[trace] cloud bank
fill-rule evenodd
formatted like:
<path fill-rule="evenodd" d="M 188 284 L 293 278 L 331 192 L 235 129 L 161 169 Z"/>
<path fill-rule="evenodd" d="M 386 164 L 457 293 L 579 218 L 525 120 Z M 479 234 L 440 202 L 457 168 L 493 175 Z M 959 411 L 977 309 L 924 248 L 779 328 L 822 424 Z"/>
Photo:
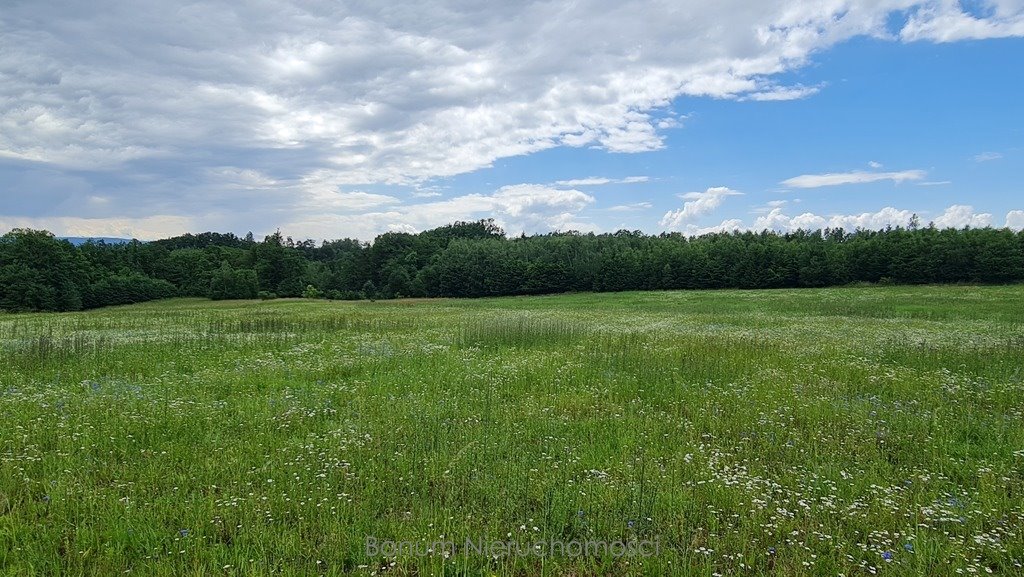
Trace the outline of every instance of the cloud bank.
<path fill-rule="evenodd" d="M 768 230 L 783 233 L 801 230 L 808 231 L 841 228 L 850 232 L 860 229 L 879 230 L 889 227 L 907 227 L 914 215 L 914 211 L 888 206 L 875 212 L 823 215 L 807 212 L 791 216 L 785 212 L 780 204 L 754 219 L 749 225 L 738 219 L 728 219 L 717 225 L 705 227 L 691 226 L 683 230 L 689 234 L 743 230 L 759 231 Z M 1016 230 L 1024 229 L 1024 211 L 1016 210 L 1008 212 L 1003 225 L 994 222 L 992 214 L 975 212 L 974 207 L 967 205 L 952 205 L 936 216 L 918 215 L 922 227 L 931 224 L 941 229 L 952 228 L 1002 226 Z"/>
<path fill-rule="evenodd" d="M 979 13 L 947 0 L 789 0 L 690 2 L 583 0 L 576 2 L 503 3 L 432 0 L 417 2 L 235 2 L 200 0 L 186 4 L 148 0 L 98 0 L 85 5 L 11 0 L 0 13 L 0 163 L 7 172 L 2 218 L 106 220 L 141 237 L 155 230 L 146 219 L 176 219 L 210 229 L 316 225 L 331 237 L 367 232 L 352 222 L 373 222 L 380 229 L 421 226 L 428 221 L 418 211 L 466 219 L 487 204 L 521 226 L 562 226 L 583 222 L 577 213 L 591 203 L 565 191 L 584 184 L 561 183 L 548 189 L 487 191 L 414 206 L 370 186 L 415 185 L 492 166 L 496 160 L 561 147 L 594 147 L 614 153 L 638 153 L 663 148 L 665 130 L 681 125 L 669 105 L 680 96 L 779 101 L 812 97 L 820 86 L 785 85 L 779 75 L 805 65 L 812 54 L 856 36 L 935 42 L 1024 35 L 1024 5 L 1015 0 L 989 0 Z M 920 179 L 916 172 L 797 176 L 791 186 L 865 178 Z M 896 32 L 891 28 L 894 15 L 904 20 Z M 668 222 L 690 217 L 679 211 Z"/>

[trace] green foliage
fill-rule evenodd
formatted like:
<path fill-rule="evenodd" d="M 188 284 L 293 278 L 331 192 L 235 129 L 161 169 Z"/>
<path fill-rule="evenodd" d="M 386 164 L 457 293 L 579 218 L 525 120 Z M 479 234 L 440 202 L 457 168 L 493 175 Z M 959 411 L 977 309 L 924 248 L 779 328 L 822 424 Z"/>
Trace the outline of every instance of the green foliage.
<path fill-rule="evenodd" d="M 50 232 L 25 229 L 16 229 L 0 237 L 0 310 L 15 311 L 69 311 L 81 309 L 83 305 L 82 294 L 88 283 L 85 263 L 81 256 L 69 242 L 56 240 Z"/>
<path fill-rule="evenodd" d="M 378 296 L 378 291 L 375 285 L 372 280 L 368 280 L 363 286 L 361 292 L 362 298 L 371 300 L 375 300 Z"/>
<path fill-rule="evenodd" d="M 126 275 L 116 275 L 103 278 L 90 286 L 84 303 L 87 308 L 91 308 L 136 303 L 176 296 L 176 288 L 167 281 L 152 278 L 136 273 L 131 273 Z"/>
<path fill-rule="evenodd" d="M 457 223 L 416 234 L 391 232 L 378 236 L 372 245 L 348 238 L 315 244 L 312 240 L 296 241 L 277 232 L 258 242 L 230 234 L 202 233 L 147 243 L 134 242 L 121 245 L 89 243 L 76 248 L 40 231 L 13 231 L 0 241 L 0 308 L 13 311 L 70 310 L 97 305 L 98 300 L 85 297 L 92 284 L 110 276 L 140 275 L 169 282 L 178 296 L 207 296 L 217 299 L 255 298 L 261 291 L 284 297 L 302 297 L 311 286 L 321 298 L 344 300 L 413 297 L 463 297 L 641 290 L 826 287 L 857 283 L 911 284 L 956 283 L 1002 284 L 1024 281 L 1024 233 L 1003 229 L 940 229 L 918 225 L 877 231 L 798 231 L 786 234 L 742 232 L 711 234 L 693 238 L 674 233 L 653 236 L 624 230 L 611 234 L 556 233 L 508 239 L 492 220 Z"/>
<path fill-rule="evenodd" d="M 234 269 L 225 261 L 214 275 L 211 281 L 209 289 L 209 297 L 214 300 L 241 299 L 249 299 L 256 298 L 260 292 L 255 271 L 248 269 Z"/>
<path fill-rule="evenodd" d="M 313 285 L 307 285 L 302 293 L 302 297 L 308 299 L 318 299 L 323 297 L 322 293 Z"/>

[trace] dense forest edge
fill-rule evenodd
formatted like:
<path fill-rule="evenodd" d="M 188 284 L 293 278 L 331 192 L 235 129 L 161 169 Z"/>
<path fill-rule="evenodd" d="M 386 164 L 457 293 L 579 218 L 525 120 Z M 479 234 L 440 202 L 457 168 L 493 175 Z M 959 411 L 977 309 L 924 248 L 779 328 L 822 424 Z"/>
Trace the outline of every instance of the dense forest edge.
<path fill-rule="evenodd" d="M 321 242 L 296 241 L 277 232 L 258 242 L 251 236 L 215 233 L 189 234 L 157 241 L 120 243 L 88 242 L 77 246 L 46 231 L 16 229 L 0 237 L 0 311 L 71 311 L 181 296 L 232 299 L 295 297 L 354 300 L 411 297 L 475 297 L 589 291 L 821 287 L 860 283 L 905 284 L 962 283 L 998 284 L 1024 281 L 1024 232 L 989 228 L 942 229 L 919 226 L 915 218 L 905 227 L 848 232 L 841 229 L 776 233 L 772 231 L 719 233 L 690 237 L 675 232 L 652 235 L 626 230 L 607 234 L 557 233 L 509 238 L 492 220 L 460 222 L 416 234 L 391 232 L 378 236 L 372 244 L 348 239 Z"/>

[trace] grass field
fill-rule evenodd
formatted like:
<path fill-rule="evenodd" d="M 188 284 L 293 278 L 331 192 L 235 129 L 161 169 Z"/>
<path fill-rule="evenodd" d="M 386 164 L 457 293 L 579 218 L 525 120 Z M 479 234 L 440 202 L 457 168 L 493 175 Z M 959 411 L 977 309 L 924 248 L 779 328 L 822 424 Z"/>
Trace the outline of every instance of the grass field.
<path fill-rule="evenodd" d="M 875 287 L 820 290 L 629 293 L 496 299 L 340 303 L 320 301 L 213 302 L 176 300 L 76 314 L 0 315 L 0 575 L 570 575 L 1024 575 L 1024 286 L 1006 287 Z M 657 543 L 657 555 L 532 555 L 529 546 L 556 543 Z M 394 556 L 368 555 L 366 539 L 424 544 Z M 523 545 L 509 554 L 477 554 L 463 546 L 467 538 Z"/>

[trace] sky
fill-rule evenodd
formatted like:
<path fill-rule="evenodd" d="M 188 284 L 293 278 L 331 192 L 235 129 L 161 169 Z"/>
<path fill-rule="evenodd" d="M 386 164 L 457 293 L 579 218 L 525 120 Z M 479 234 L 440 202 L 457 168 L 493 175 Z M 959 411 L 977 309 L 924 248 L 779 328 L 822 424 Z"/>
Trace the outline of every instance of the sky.
<path fill-rule="evenodd" d="M 678 231 L 693 235 L 723 230 L 853 229 L 905 225 L 913 214 L 940 227 L 1024 227 L 1024 0 L 744 0 L 437 1 L 114 1 L 4 0 L 0 13 L 0 232 L 19 227 L 47 229 L 60 236 L 162 238 L 187 232 L 282 233 L 296 238 L 369 240 L 386 231 L 418 232 L 460 220 L 494 219 L 510 234 L 562 231 Z"/>

